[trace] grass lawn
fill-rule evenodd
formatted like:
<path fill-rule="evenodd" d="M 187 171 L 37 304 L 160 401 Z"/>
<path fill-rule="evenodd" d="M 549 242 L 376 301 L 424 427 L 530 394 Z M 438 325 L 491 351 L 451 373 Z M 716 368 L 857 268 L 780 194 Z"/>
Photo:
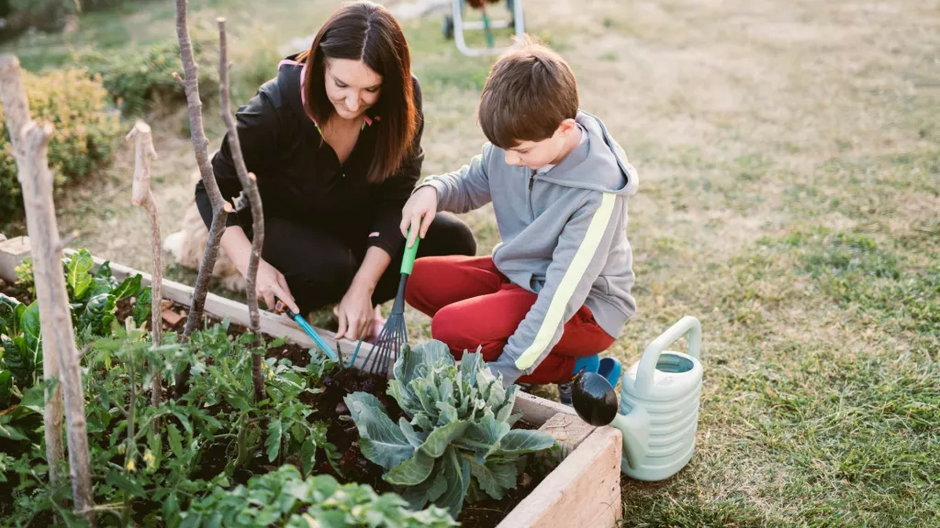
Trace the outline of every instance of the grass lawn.
<path fill-rule="evenodd" d="M 528 29 L 562 52 L 578 75 L 583 108 L 602 117 L 641 173 L 640 193 L 631 202 L 629 236 L 634 249 L 639 311 L 610 352 L 631 365 L 648 342 L 684 314 L 696 315 L 703 323 L 705 382 L 696 456 L 685 470 L 661 484 L 624 480 L 624 526 L 940 526 L 940 123 L 940 13 L 934 1 L 920 0 L 894 2 L 779 0 L 554 1 L 525 3 Z M 476 99 L 492 59 L 463 57 L 441 35 L 441 15 L 403 21 L 424 91 L 426 175 L 456 168 L 477 153 L 484 139 L 475 122 Z M 80 232 L 73 245 L 146 269 L 148 233 L 143 213 L 129 205 L 133 153 L 127 147 L 103 174 L 60 199 L 60 230 Z M 229 16 L 236 63 L 253 73 L 314 31 L 334 3 L 272 0 L 262 9 L 247 0 L 192 1 L 193 27 L 210 29 L 218 13 Z M 71 37 L 34 35 L 0 47 L 20 54 L 28 68 L 54 67 L 65 62 L 70 47 L 143 45 L 174 36 L 171 1 L 141 1 L 122 11 L 88 15 Z M 166 234 L 176 230 L 185 208 L 191 207 L 193 162 L 183 111 L 163 110 L 151 116 L 159 155 L 154 183 Z M 478 233 L 483 254 L 499 240 L 489 207 L 465 216 Z M 213 149 L 222 137 L 217 108 L 210 104 L 205 111 Z M 411 312 L 413 339 L 428 337 L 428 318 Z M 23 227 L 8 223 L 8 236 Z"/>

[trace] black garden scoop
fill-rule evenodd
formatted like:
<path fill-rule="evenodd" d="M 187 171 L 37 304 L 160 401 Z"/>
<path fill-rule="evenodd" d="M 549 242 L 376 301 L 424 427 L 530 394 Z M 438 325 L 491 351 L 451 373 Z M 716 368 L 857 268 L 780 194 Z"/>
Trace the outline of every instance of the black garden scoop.
<path fill-rule="evenodd" d="M 614 388 L 604 376 L 595 372 L 587 372 L 583 370 L 573 379 L 572 394 L 572 404 L 578 415 L 586 422 L 595 426 L 602 426 L 610 424 L 614 419 L 617 413 L 618 402 Z"/>

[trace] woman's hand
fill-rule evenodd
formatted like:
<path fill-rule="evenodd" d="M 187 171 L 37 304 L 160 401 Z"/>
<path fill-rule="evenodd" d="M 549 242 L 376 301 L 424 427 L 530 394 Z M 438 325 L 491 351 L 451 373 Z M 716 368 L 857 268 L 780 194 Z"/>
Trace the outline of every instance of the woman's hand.
<path fill-rule="evenodd" d="M 290 291 L 285 278 L 279 271 L 263 259 L 259 259 L 255 288 L 257 296 L 264 301 L 268 309 L 273 310 L 276 304 L 275 297 L 279 298 L 295 313 L 299 313 L 299 309 Z M 247 270 L 251 249 L 251 243 L 240 226 L 229 226 L 224 231 L 221 240 L 221 246 L 242 276 L 247 278 Z"/>
<path fill-rule="evenodd" d="M 400 224 L 400 229 L 403 235 L 407 237 L 406 247 L 411 247 L 417 235 L 423 239 L 436 214 L 438 201 L 436 190 L 430 186 L 423 186 L 413 193 L 402 209 L 402 220 Z"/>
<path fill-rule="evenodd" d="M 255 285 L 257 296 L 264 301 L 268 309 L 274 310 L 276 303 L 275 297 L 281 300 L 295 313 L 300 313 L 300 310 L 291 294 L 285 278 L 282 273 L 264 260 L 260 258 L 259 262 Z"/>
<path fill-rule="evenodd" d="M 371 335 L 375 318 L 375 311 L 372 305 L 371 292 L 353 285 L 346 293 L 338 305 L 333 309 L 338 321 L 338 329 L 336 335 L 336 339 L 346 338 L 352 340 L 365 339 Z"/>

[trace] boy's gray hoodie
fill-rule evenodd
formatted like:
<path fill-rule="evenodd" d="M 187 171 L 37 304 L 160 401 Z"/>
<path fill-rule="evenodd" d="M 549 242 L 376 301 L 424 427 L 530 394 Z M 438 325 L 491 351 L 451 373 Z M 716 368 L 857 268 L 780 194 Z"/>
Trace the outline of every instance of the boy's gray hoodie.
<path fill-rule="evenodd" d="M 626 236 L 627 197 L 637 191 L 638 179 L 622 148 L 611 138 L 602 122 L 590 114 L 579 112 L 576 120 L 588 137 L 545 174 L 506 164 L 504 150 L 487 143 L 480 154 L 458 171 L 428 178 L 422 185 L 431 185 L 438 193 L 438 209 L 460 213 L 479 208 L 491 200 L 502 241 L 492 252 L 495 266 L 516 285 L 538 294 L 537 299 L 508 342 L 498 360 L 488 364 L 494 374 L 503 376 L 503 383 L 509 385 L 523 375 L 531 374 L 561 338 L 564 325 L 582 305 L 587 305 L 602 329 L 616 338 L 626 321 L 635 311 L 635 302 L 630 292 L 634 281 L 631 248 Z"/>

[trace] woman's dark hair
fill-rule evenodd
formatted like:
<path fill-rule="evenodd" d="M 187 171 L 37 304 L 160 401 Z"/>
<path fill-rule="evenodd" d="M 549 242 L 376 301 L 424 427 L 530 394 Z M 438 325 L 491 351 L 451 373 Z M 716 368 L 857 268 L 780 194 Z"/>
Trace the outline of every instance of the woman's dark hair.
<path fill-rule="evenodd" d="M 359 60 L 382 77 L 380 97 L 373 107 L 380 120 L 375 155 L 370 166 L 368 180 L 374 183 L 383 181 L 397 170 L 406 156 L 410 156 L 419 118 L 415 104 L 408 46 L 399 23 L 387 9 L 371 2 L 362 1 L 345 5 L 335 12 L 320 29 L 313 41 L 310 49 L 298 55 L 297 60 L 307 64 L 304 81 L 306 111 L 320 123 L 326 123 L 336 110 L 327 96 L 324 81 L 326 58 Z"/>

